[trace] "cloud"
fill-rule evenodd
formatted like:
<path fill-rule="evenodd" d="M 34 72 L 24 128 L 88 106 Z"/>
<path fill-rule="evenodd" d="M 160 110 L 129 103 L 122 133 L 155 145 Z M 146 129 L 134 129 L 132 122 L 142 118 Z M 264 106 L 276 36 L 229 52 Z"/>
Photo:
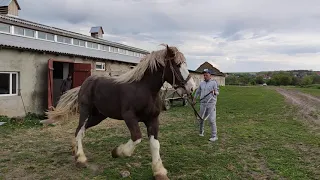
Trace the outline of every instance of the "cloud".
<path fill-rule="evenodd" d="M 19 0 L 22 10 L 19 14 L 22 18 L 85 34 L 89 34 L 90 27 L 99 25 L 103 26 L 105 33 L 104 37 L 109 40 L 139 47 L 150 51 L 159 49 L 161 42 L 176 46 L 185 54 L 190 69 L 195 69 L 202 63 L 206 61 L 210 62 L 224 72 L 237 71 L 254 71 L 288 69 L 288 68 L 320 70 L 319 54 L 320 50 L 320 0 L 309 0 L 307 4 L 301 0 L 284 0 L 280 1 L 272 0 L 267 1 L 263 0 L 200 0 L 196 1 L 188 0 L 109 0 L 105 1 L 99 0 L 50 0 L 46 1 L 36 0 Z"/>

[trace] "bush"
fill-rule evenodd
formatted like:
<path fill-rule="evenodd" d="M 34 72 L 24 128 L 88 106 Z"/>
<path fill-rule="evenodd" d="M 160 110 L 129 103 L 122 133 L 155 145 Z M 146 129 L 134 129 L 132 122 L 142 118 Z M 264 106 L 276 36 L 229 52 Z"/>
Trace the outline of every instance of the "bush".
<path fill-rule="evenodd" d="M 302 78 L 301 85 L 305 86 L 310 85 L 311 85 L 313 81 L 313 77 L 309 76 L 306 76 Z"/>
<path fill-rule="evenodd" d="M 302 86 L 300 87 L 309 88 L 316 89 L 320 89 L 320 84 L 309 84 L 311 85 Z"/>

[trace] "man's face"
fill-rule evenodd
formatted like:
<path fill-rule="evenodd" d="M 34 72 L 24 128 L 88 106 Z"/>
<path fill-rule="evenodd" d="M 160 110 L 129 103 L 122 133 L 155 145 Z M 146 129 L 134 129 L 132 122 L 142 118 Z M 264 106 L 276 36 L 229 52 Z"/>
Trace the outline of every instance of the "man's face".
<path fill-rule="evenodd" d="M 71 76 L 68 77 L 71 81 L 72 77 Z"/>
<path fill-rule="evenodd" d="M 208 73 L 204 73 L 204 79 L 207 81 L 211 79 L 211 75 Z"/>

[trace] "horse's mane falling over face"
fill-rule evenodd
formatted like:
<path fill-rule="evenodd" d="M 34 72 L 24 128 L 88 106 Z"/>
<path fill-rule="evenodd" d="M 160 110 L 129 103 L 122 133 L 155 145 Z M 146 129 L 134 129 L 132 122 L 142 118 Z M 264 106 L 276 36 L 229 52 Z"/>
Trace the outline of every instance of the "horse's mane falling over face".
<path fill-rule="evenodd" d="M 170 61 L 172 59 L 166 59 L 168 50 L 166 47 L 165 49 L 154 51 L 142 58 L 139 64 L 134 68 L 126 73 L 119 76 L 112 79 L 114 79 L 116 83 L 130 83 L 132 82 L 141 80 L 144 75 L 144 74 L 148 68 L 149 68 L 151 72 L 157 71 L 158 65 L 165 66 L 166 61 Z M 186 60 L 183 54 L 175 47 L 170 47 L 170 50 L 174 53 L 174 57 L 173 62 L 177 64 L 181 64 L 186 62 Z"/>

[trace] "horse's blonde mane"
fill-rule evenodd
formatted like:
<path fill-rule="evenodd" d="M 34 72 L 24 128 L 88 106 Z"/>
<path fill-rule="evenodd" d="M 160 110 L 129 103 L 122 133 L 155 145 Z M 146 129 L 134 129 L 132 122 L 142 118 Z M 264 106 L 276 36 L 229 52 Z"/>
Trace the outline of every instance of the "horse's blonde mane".
<path fill-rule="evenodd" d="M 152 52 L 141 59 L 139 64 L 131 70 L 119 76 L 113 78 L 116 83 L 128 83 L 141 80 L 141 79 L 148 68 L 150 68 L 151 72 L 156 71 L 157 69 L 157 65 L 160 64 L 161 66 L 165 66 L 166 57 L 167 53 L 167 48 L 164 49 L 156 51 L 152 51 Z M 174 53 L 174 57 L 172 61 L 177 64 L 185 63 L 186 61 L 184 55 L 175 47 L 169 47 L 172 52 Z"/>

